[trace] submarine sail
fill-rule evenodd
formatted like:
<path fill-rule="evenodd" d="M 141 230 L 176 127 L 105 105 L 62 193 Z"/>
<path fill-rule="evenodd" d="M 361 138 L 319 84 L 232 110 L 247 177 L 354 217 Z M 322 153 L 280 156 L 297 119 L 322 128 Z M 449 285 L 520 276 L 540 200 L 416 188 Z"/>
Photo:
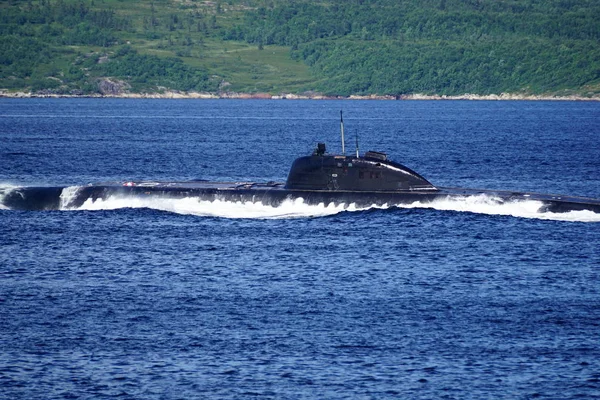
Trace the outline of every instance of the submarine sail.
<path fill-rule="evenodd" d="M 326 145 L 320 142 L 312 155 L 298 158 L 293 163 L 287 178 L 285 188 L 291 190 L 332 190 L 368 192 L 425 190 L 436 191 L 436 187 L 419 174 L 402 164 L 388 160 L 387 155 L 381 152 L 369 151 L 362 157 L 339 155 L 326 155 Z"/>

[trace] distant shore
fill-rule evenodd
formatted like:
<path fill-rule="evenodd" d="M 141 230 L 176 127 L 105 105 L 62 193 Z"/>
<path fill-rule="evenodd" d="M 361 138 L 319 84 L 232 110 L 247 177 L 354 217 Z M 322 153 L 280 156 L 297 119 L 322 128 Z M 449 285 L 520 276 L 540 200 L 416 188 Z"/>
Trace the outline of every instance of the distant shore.
<path fill-rule="evenodd" d="M 566 96 L 532 95 L 514 94 L 506 93 L 485 95 L 467 94 L 450 96 L 442 95 L 410 94 L 396 96 L 384 95 L 361 95 L 339 96 L 329 96 L 317 93 L 297 94 L 284 94 L 274 95 L 267 93 L 240 93 L 232 92 L 214 93 L 167 91 L 160 93 L 128 93 L 79 95 L 47 93 L 13 92 L 0 89 L 0 98 L 120 98 L 143 99 L 251 99 L 274 100 L 282 99 L 295 100 L 480 100 L 517 101 L 521 100 L 528 101 L 600 101 L 600 95 L 588 97 L 573 95 Z"/>

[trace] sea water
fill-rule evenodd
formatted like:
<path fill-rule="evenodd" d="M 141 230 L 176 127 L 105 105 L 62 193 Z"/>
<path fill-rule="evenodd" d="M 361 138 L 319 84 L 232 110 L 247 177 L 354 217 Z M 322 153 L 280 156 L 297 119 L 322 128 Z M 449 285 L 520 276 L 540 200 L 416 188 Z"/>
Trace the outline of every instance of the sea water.
<path fill-rule="evenodd" d="M 111 198 L 57 211 L 0 211 L 0 398 L 127 398 L 162 399 L 215 398 L 600 398 L 600 216 L 587 211 L 562 214 L 542 213 L 537 202 L 503 203 L 481 196 L 426 204 L 357 208 L 351 204 L 310 206 L 297 199 L 275 208 L 258 203 L 206 202 L 192 197 L 181 199 Z M 344 111 L 347 154 L 369 150 L 379 150 L 424 175 L 435 185 L 528 191 L 600 197 L 600 102 L 578 102 L 132 100 L 110 99 L 0 99 L 0 197 L 19 186 L 63 185 L 63 205 L 79 186 L 107 180 L 185 180 L 284 181 L 294 158 L 311 153 L 317 142 L 326 142 L 330 152 L 340 152 L 339 111 Z"/>

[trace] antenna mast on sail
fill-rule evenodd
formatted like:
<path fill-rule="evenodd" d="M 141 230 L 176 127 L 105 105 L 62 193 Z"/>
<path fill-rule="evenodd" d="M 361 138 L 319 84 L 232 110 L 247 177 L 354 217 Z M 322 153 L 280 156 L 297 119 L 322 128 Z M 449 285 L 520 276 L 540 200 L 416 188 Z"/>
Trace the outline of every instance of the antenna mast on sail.
<path fill-rule="evenodd" d="M 358 134 L 357 132 L 355 137 L 356 143 L 356 157 L 359 158 L 359 143 Z"/>
<path fill-rule="evenodd" d="M 341 133 L 342 151 L 342 155 L 345 155 L 345 147 L 344 132 L 343 113 L 342 109 L 341 111 L 340 109 L 340 115 Z"/>

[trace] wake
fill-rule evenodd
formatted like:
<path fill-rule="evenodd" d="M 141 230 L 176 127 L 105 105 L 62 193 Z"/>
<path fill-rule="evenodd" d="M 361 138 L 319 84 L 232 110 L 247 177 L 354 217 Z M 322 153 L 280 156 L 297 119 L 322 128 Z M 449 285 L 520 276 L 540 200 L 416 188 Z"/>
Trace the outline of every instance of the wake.
<path fill-rule="evenodd" d="M 4 204 L 4 199 L 8 194 L 18 188 L 19 187 L 8 183 L 1 183 L 0 186 L 0 210 L 7 210 L 11 209 Z"/>
<path fill-rule="evenodd" d="M 491 197 L 487 195 L 479 195 L 475 196 L 468 196 L 460 198 L 450 198 L 435 200 L 430 203 L 426 203 L 416 202 L 409 205 L 404 204 L 396 205 L 394 207 L 403 208 L 427 208 L 445 211 L 466 212 L 489 215 L 510 216 L 520 218 L 578 222 L 600 222 L 600 214 L 588 210 L 578 211 L 571 211 L 563 213 L 543 212 L 544 205 L 541 201 L 525 200 L 506 202 L 498 198 Z"/>
<path fill-rule="evenodd" d="M 150 209 L 185 215 L 237 219 L 282 219 L 305 218 L 331 216 L 343 212 L 351 212 L 375 209 L 433 209 L 443 211 L 462 212 L 489 215 L 511 216 L 521 218 L 577 222 L 600 222 L 600 214 L 589 211 L 574 211 L 563 213 L 543 212 L 544 205 L 541 201 L 523 200 L 508 202 L 483 194 L 471 196 L 446 198 L 438 199 L 431 202 L 416 202 L 409 204 L 395 204 L 373 205 L 366 207 L 357 207 L 354 203 L 346 204 L 307 204 L 302 198 L 287 200 L 276 206 L 255 202 L 238 202 L 222 200 L 209 201 L 196 197 L 175 198 L 156 196 L 139 197 L 135 196 L 111 196 L 105 199 L 88 199 L 77 207 L 72 207 L 72 201 L 77 195 L 79 186 L 62 188 L 53 209 L 68 211 L 84 210 L 88 211 L 130 209 Z M 3 202 L 4 198 L 20 187 L 1 183 L 0 188 L 0 210 L 10 210 Z"/>
<path fill-rule="evenodd" d="M 287 200 L 280 205 L 276 207 L 260 203 L 246 202 L 236 202 L 220 200 L 207 201 L 192 197 L 178 199 L 168 198 L 112 197 L 106 199 L 93 201 L 88 199 L 78 210 L 112 210 L 126 208 L 147 208 L 180 214 L 207 217 L 216 217 L 236 219 L 272 219 L 318 217 L 333 215 L 345 211 L 354 211 L 359 210 L 352 205 L 311 205 L 304 203 L 303 199 Z"/>
<path fill-rule="evenodd" d="M 453 198 L 441 199 L 426 203 L 416 202 L 409 204 L 398 204 L 372 205 L 368 207 L 358 207 L 354 204 L 322 204 L 314 205 L 305 203 L 302 198 L 287 200 L 278 206 L 267 205 L 262 203 L 225 201 L 223 200 L 207 201 L 194 197 L 190 197 L 178 199 L 154 197 L 143 198 L 137 197 L 110 197 L 105 200 L 87 200 L 78 210 L 113 210 L 125 208 L 146 208 L 181 214 L 208 217 L 259 219 L 304 218 L 329 216 L 344 212 L 362 211 L 372 209 L 388 209 L 392 208 L 409 209 L 433 209 L 443 211 L 466 212 L 478 214 L 509 216 L 521 218 L 579 222 L 600 222 L 600 215 L 591 211 L 574 211 L 563 213 L 542 212 L 543 202 L 529 200 L 510 202 L 504 202 L 499 199 L 484 195 L 478 195 L 461 198 Z"/>

